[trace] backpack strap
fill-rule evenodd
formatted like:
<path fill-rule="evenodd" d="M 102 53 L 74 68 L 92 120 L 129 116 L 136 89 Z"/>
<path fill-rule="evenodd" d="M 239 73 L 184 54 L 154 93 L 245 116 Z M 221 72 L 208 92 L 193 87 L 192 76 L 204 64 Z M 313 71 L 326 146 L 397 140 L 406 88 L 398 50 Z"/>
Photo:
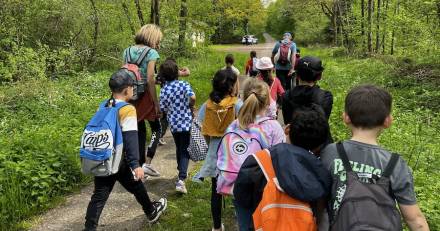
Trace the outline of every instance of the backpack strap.
<path fill-rule="evenodd" d="M 351 172 L 353 171 L 351 165 L 350 165 L 348 157 L 344 147 L 342 143 L 343 142 L 338 142 L 336 145 L 338 153 L 343 163 L 344 167 L 347 172 Z"/>
<path fill-rule="evenodd" d="M 127 50 L 126 48 L 125 55 L 125 62 L 127 63 L 131 63 L 131 45 Z"/>
<path fill-rule="evenodd" d="M 136 61 L 136 65 L 139 66 L 140 66 L 140 65 L 150 51 L 151 49 L 152 48 L 146 47 L 142 52 L 138 59 Z"/>
<path fill-rule="evenodd" d="M 258 153 L 252 154 L 255 159 L 260 167 L 265 177 L 268 182 L 272 179 L 276 177 L 275 171 L 273 167 L 271 157 L 268 151 L 268 150 L 265 149 L 263 150 L 256 152 Z"/>
<path fill-rule="evenodd" d="M 284 191 L 281 187 L 276 176 L 275 170 L 274 170 L 270 153 L 267 149 L 263 149 L 265 150 L 258 151 L 257 153 L 251 155 L 255 158 L 255 159 L 260 167 L 260 168 L 265 176 L 267 182 L 273 182 L 278 190 L 282 192 L 284 192 Z"/>
<path fill-rule="evenodd" d="M 400 156 L 398 154 L 394 153 L 393 152 L 390 160 L 387 165 L 383 174 L 381 175 L 384 177 L 385 177 L 389 178 L 391 175 L 398 161 Z"/>

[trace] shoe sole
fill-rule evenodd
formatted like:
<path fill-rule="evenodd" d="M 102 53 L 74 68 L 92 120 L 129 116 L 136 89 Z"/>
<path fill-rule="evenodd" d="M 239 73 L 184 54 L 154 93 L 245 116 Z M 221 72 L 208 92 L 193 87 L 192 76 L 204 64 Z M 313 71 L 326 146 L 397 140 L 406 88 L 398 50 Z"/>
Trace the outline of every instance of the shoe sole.
<path fill-rule="evenodd" d="M 162 210 L 159 212 L 158 213 L 155 219 L 151 220 L 148 220 L 149 224 L 153 224 L 158 221 L 158 220 L 163 213 L 167 208 L 167 199 L 165 199 L 165 204 Z"/>
<path fill-rule="evenodd" d="M 176 192 L 183 194 L 187 194 L 187 190 L 183 190 L 179 189 L 176 188 Z"/>

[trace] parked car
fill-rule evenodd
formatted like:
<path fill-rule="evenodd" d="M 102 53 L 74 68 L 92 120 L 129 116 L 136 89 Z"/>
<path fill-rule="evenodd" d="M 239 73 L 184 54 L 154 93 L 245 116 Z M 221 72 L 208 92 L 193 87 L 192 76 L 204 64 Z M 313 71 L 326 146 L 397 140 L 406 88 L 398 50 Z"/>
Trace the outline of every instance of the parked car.
<path fill-rule="evenodd" d="M 242 44 L 247 45 L 257 44 L 258 43 L 258 39 L 253 35 L 246 35 L 244 36 L 243 36 L 242 40 Z"/>

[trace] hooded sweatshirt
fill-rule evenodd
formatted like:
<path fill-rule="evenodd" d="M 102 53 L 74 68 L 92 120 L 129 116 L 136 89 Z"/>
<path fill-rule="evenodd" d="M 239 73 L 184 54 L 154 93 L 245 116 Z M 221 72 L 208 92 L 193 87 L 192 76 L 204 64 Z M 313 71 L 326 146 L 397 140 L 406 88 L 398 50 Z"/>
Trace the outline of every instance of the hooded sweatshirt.
<path fill-rule="evenodd" d="M 304 149 L 287 143 L 282 143 L 274 146 L 269 149 L 272 159 L 272 163 L 279 183 L 284 192 L 293 198 L 308 202 L 314 202 L 321 198 L 325 197 L 330 193 L 331 181 L 331 174 L 323 166 L 320 160 L 311 153 Z M 234 197 L 237 203 L 242 207 L 251 210 L 253 213 L 261 200 L 264 189 L 267 183 L 267 181 L 261 169 L 253 156 L 249 156 L 243 164 L 240 170 L 234 186 Z"/>

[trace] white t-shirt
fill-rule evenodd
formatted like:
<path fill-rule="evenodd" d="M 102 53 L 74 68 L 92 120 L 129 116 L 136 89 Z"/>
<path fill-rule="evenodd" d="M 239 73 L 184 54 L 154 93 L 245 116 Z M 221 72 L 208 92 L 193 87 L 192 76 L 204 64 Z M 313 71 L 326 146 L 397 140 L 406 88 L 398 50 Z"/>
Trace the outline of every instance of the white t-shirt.
<path fill-rule="evenodd" d="M 240 71 L 233 65 L 231 65 L 231 68 L 232 70 L 237 76 L 240 75 Z M 228 67 L 226 66 L 221 69 L 223 70 L 227 68 Z"/>

